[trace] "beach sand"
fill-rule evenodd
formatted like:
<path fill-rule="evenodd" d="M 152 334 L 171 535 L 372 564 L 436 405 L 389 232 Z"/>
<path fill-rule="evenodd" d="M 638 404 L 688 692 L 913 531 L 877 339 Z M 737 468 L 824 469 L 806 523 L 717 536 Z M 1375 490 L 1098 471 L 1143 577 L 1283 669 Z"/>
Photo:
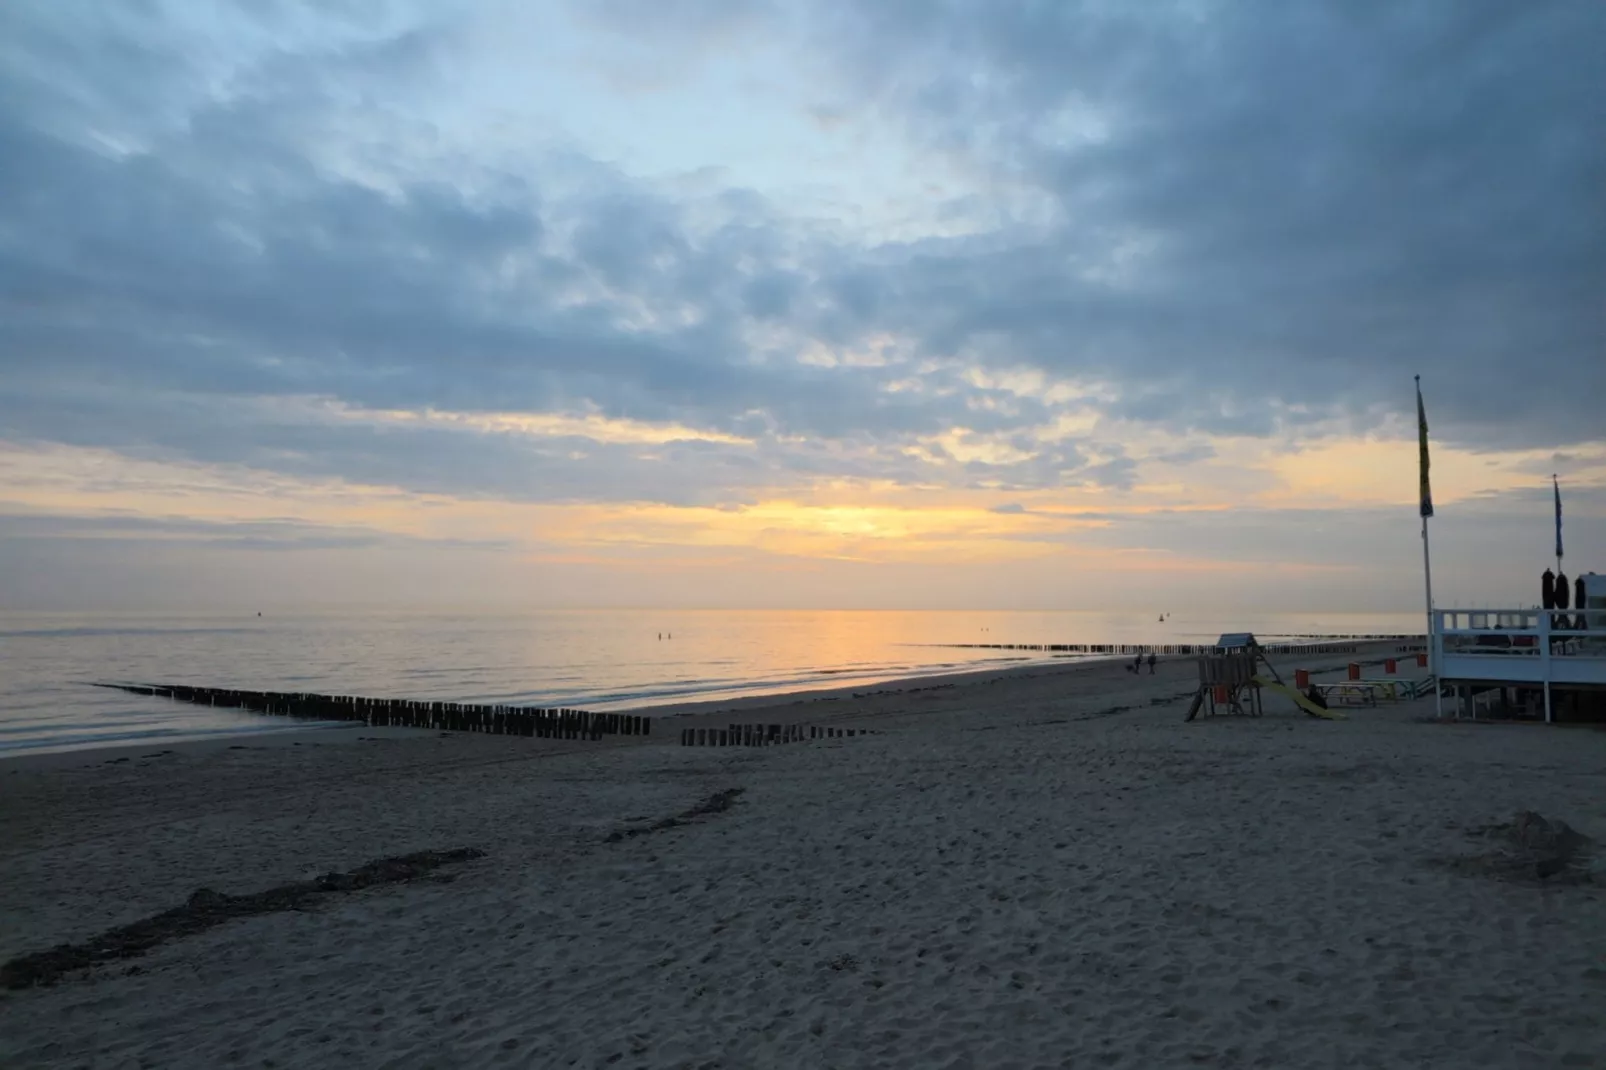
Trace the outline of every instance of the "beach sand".
<path fill-rule="evenodd" d="M 1426 725 L 1432 699 L 1316 722 L 1269 695 L 1265 718 L 1182 722 L 1195 669 L 1187 658 L 1136 678 L 1117 665 L 1050 666 L 769 701 L 667 721 L 651 739 L 580 743 L 351 729 L 227 743 L 46 756 L 0 762 L 0 959 L 75 941 L 184 903 L 198 887 L 239 895 L 413 851 L 474 846 L 485 855 L 409 882 L 325 895 L 305 908 L 236 919 L 42 987 L 0 993 L 0 1066 L 712 1067 L 1602 1066 L 1606 1059 L 1606 877 L 1592 857 L 1546 881 L 1464 860 L 1492 848 L 1481 829 L 1531 809 L 1606 841 L 1606 733 L 1568 727 Z M 674 747 L 679 725 L 784 721 L 879 729 L 880 735 L 756 749 Z M 656 829 L 653 825 L 738 787 L 730 807 Z M 1303 659 L 1277 657 L 1285 676 Z"/>

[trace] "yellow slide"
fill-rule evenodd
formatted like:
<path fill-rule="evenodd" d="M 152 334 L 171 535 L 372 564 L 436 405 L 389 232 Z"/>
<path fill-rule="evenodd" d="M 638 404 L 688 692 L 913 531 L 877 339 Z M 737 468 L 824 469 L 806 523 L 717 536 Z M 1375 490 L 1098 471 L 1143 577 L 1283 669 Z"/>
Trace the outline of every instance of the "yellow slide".
<path fill-rule="evenodd" d="M 1316 704 L 1298 690 L 1263 676 L 1255 676 L 1252 681 L 1261 687 L 1287 696 L 1301 709 L 1308 714 L 1326 719 L 1335 720 L 1347 719 L 1343 714 L 1333 710 L 1324 708 Z"/>

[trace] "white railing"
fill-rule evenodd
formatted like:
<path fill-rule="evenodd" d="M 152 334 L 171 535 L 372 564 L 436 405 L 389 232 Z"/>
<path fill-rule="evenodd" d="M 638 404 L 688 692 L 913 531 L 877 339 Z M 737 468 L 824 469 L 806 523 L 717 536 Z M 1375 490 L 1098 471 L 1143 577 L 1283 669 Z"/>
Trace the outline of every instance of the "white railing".
<path fill-rule="evenodd" d="M 1526 609 L 1436 610 L 1433 615 L 1433 668 L 1440 680 L 1543 685 L 1606 684 L 1606 609 L 1562 610 Z"/>

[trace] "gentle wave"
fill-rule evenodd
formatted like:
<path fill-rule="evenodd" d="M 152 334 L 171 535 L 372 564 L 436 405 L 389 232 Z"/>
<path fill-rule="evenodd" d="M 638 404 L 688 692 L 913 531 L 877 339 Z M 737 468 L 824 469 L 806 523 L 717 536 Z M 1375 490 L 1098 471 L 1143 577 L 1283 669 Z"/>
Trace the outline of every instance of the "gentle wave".
<path fill-rule="evenodd" d="M 70 731 L 49 735 L 35 735 L 22 742 L 0 748 L 0 754 L 12 756 L 78 749 L 85 747 L 107 747 L 143 742 L 186 742 L 217 738 L 247 738 L 257 736 L 269 736 L 284 732 L 322 729 L 326 730 L 350 727 L 347 723 L 320 721 L 282 721 L 268 726 L 240 725 L 208 730 L 169 726 L 148 728 L 140 731 L 83 733 Z"/>
<path fill-rule="evenodd" d="M 126 627 L 89 627 L 0 630 L 0 639 L 17 638 L 151 636 L 213 635 L 259 633 L 259 629 L 246 627 L 226 628 L 142 628 Z"/>

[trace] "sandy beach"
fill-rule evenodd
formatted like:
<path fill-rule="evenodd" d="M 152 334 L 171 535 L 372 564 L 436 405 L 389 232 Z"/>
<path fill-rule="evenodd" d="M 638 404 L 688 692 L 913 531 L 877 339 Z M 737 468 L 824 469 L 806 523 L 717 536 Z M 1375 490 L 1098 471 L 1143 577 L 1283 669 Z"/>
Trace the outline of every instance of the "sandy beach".
<path fill-rule="evenodd" d="M 185 904 L 199 888 L 239 897 L 410 852 L 472 847 L 484 854 L 404 882 L 322 894 L 297 907 L 233 919 L 38 987 L 0 992 L 0 1064 L 9 1067 L 714 1067 L 1606 1066 L 1606 874 L 1591 851 L 1546 878 L 1488 862 L 1513 814 L 1532 810 L 1606 840 L 1606 733 L 1580 728 L 1427 724 L 1433 700 L 1350 711 L 1348 721 L 1314 721 L 1269 695 L 1266 716 L 1182 723 L 1195 667 L 1182 658 L 1136 678 L 1118 664 L 1041 666 L 696 710 L 663 726 L 783 721 L 879 730 L 864 737 L 749 749 L 679 748 L 673 732 L 594 743 L 351 729 L 0 762 L 0 960 L 78 941 Z M 1348 658 L 1279 658 L 1279 667 L 1335 668 Z"/>

